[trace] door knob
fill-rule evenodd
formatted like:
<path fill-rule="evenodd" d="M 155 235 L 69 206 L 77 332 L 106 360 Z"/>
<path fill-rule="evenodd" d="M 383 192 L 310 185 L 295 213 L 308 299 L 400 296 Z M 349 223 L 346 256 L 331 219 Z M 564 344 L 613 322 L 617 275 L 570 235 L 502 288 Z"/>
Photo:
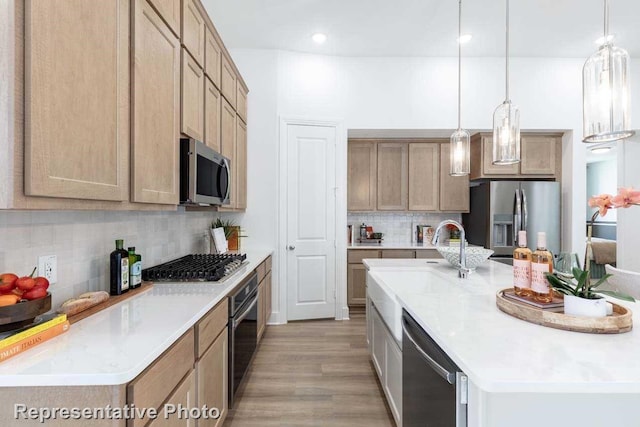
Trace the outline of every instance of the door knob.
<path fill-rule="evenodd" d="M 293 251 L 291 250 L 295 250 L 295 246 L 291 245 L 289 245 L 288 248 L 288 250 Z"/>

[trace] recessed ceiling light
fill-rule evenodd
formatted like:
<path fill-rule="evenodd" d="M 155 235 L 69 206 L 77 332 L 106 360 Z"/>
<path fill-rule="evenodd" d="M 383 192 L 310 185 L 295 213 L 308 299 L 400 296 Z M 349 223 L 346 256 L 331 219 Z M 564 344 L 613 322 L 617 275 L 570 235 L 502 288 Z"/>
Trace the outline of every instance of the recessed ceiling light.
<path fill-rule="evenodd" d="M 596 148 L 592 148 L 591 151 L 592 153 L 597 154 L 603 154 L 609 152 L 611 149 L 611 147 L 598 147 Z"/>
<path fill-rule="evenodd" d="M 470 34 L 464 34 L 459 37 L 458 41 L 460 44 L 464 44 L 469 42 L 472 38 L 472 35 Z"/>
<path fill-rule="evenodd" d="M 606 40 L 606 42 L 610 42 L 614 40 L 615 36 L 614 34 L 610 34 L 606 36 L 606 38 L 603 36 L 596 39 L 594 43 L 599 46 L 604 44 Z"/>
<path fill-rule="evenodd" d="M 315 43 L 319 44 L 323 44 L 326 40 L 327 38 L 326 34 L 322 33 L 316 33 L 312 35 L 312 39 Z"/>

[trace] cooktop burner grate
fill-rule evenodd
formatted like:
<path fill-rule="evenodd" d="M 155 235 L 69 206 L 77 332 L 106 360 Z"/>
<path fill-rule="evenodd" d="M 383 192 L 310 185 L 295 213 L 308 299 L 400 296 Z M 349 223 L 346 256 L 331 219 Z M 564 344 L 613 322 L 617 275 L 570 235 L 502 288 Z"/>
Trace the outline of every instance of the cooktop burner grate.
<path fill-rule="evenodd" d="M 226 275 L 230 274 L 242 265 L 243 261 L 246 260 L 246 254 L 192 254 L 152 267 L 142 270 L 142 276 L 143 280 L 152 281 L 218 281 Z"/>

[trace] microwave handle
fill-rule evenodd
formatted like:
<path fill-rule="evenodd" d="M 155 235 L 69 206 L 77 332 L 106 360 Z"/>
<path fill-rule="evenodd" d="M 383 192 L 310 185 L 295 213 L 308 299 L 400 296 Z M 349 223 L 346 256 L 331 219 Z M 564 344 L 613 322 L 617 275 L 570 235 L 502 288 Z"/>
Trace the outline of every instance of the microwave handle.
<path fill-rule="evenodd" d="M 228 160 L 225 158 L 224 160 L 223 158 L 224 165 L 227 172 L 227 184 L 226 193 L 224 199 L 225 200 L 229 200 L 230 192 L 231 188 L 231 184 L 230 167 Z"/>

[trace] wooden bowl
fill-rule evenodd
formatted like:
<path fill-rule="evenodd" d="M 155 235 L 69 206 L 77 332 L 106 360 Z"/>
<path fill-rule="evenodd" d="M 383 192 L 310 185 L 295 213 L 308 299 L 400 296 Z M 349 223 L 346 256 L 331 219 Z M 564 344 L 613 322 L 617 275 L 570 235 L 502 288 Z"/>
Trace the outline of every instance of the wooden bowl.
<path fill-rule="evenodd" d="M 37 316 L 47 312 L 51 309 L 51 294 L 47 293 L 46 297 L 30 301 L 22 301 L 13 305 L 0 307 L 0 332 L 16 329 L 31 324 Z"/>

